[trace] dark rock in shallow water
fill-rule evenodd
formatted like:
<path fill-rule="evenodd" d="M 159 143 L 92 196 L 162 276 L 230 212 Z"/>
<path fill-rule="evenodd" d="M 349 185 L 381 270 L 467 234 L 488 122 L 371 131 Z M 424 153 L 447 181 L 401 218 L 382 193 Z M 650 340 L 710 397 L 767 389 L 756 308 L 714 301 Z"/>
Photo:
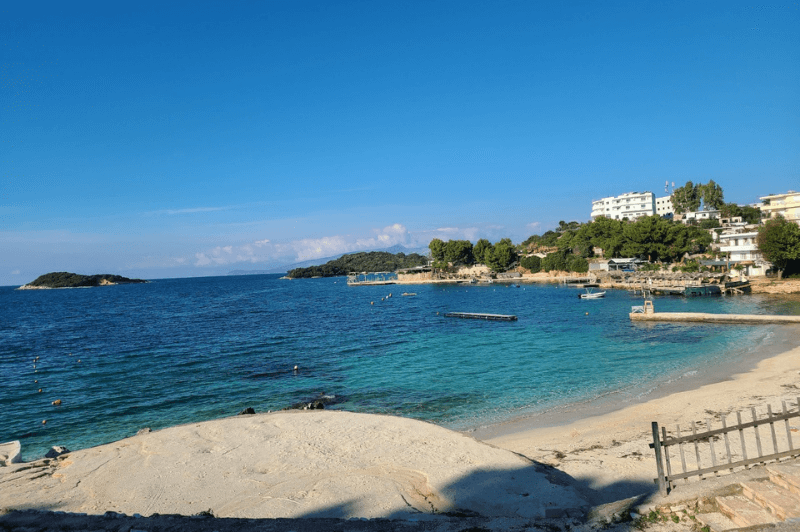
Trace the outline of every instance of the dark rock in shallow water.
<path fill-rule="evenodd" d="M 251 415 L 255 414 L 255 410 L 251 407 L 247 407 L 238 413 L 237 415 Z"/>
<path fill-rule="evenodd" d="M 55 458 L 62 455 L 70 452 L 69 448 L 62 446 L 53 446 L 45 455 L 46 458 Z"/>
<path fill-rule="evenodd" d="M 318 396 L 311 400 L 297 403 L 283 410 L 290 410 L 294 409 L 303 410 L 324 409 L 328 406 L 339 402 L 338 398 L 334 395 L 327 395 L 321 392 Z"/>

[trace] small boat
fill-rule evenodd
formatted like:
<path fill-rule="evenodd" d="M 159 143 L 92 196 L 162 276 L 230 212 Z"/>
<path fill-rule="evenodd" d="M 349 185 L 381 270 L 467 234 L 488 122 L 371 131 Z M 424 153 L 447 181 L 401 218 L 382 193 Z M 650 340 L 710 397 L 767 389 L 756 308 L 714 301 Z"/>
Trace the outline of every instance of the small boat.
<path fill-rule="evenodd" d="M 586 288 L 586 293 L 579 294 L 579 298 L 584 299 L 596 299 L 603 298 L 606 293 L 605 291 L 601 292 L 593 292 L 590 288 Z"/>

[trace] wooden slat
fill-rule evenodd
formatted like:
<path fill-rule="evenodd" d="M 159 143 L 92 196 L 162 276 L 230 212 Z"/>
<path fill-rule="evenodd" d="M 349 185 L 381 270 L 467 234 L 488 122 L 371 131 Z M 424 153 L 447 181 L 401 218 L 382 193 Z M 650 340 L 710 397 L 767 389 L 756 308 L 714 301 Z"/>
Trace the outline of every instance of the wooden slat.
<path fill-rule="evenodd" d="M 669 455 L 668 448 L 663 448 L 666 468 L 666 474 L 668 478 L 671 474 L 671 468 L 670 459 Z M 666 427 L 661 428 L 663 437 L 665 440 L 667 435 L 666 432 Z"/>
<path fill-rule="evenodd" d="M 708 438 L 711 454 L 712 466 L 715 467 L 717 465 L 715 449 L 713 440 L 713 436 Z M 706 423 L 709 434 L 712 431 L 710 418 L 706 418 Z"/>
<path fill-rule="evenodd" d="M 788 419 L 784 420 L 786 432 L 789 450 L 793 450 L 793 445 L 790 426 Z M 787 406 L 785 401 L 782 401 L 782 413 L 785 414 L 787 413 Z"/>
<path fill-rule="evenodd" d="M 737 423 L 740 428 L 738 429 L 742 450 L 743 459 L 747 461 L 747 453 L 744 435 L 743 436 L 743 431 L 741 427 L 742 423 L 741 418 L 741 414 L 738 410 L 736 413 L 737 417 Z"/>
<path fill-rule="evenodd" d="M 682 467 L 682 472 L 686 472 L 687 470 L 684 452 L 683 443 L 679 443 L 678 445 L 679 447 L 681 459 Z M 679 439 L 680 437 L 681 431 L 679 425 L 676 425 L 677 429 L 676 433 L 678 437 Z"/>
<path fill-rule="evenodd" d="M 760 437 L 758 430 L 758 425 L 754 425 L 753 429 L 754 428 L 756 439 L 758 457 L 763 456 L 761 444 Z M 753 422 L 757 422 L 757 416 L 754 406 L 751 411 Z"/>
<path fill-rule="evenodd" d="M 692 433 L 695 439 L 693 441 L 696 457 L 697 470 L 701 469 L 701 465 L 699 452 L 697 436 L 695 423 L 693 420 L 691 424 Z"/>
<path fill-rule="evenodd" d="M 659 437 L 658 422 L 652 422 L 653 445 L 655 453 L 657 468 L 657 472 L 658 476 L 657 481 L 661 493 L 665 495 L 667 494 L 667 481 L 664 475 L 660 442 Z"/>
<path fill-rule="evenodd" d="M 724 435 L 724 439 L 728 464 L 732 463 L 732 458 L 730 448 L 728 435 L 727 431 Z M 721 418 L 721 421 L 723 428 L 726 428 L 726 417 L 724 414 Z M 732 473 L 733 468 L 729 469 Z"/>
<path fill-rule="evenodd" d="M 772 420 L 773 416 L 771 405 L 767 404 L 768 417 L 771 421 L 769 423 L 772 438 L 773 448 L 773 453 L 778 453 L 778 446 L 776 433 L 774 423 Z"/>

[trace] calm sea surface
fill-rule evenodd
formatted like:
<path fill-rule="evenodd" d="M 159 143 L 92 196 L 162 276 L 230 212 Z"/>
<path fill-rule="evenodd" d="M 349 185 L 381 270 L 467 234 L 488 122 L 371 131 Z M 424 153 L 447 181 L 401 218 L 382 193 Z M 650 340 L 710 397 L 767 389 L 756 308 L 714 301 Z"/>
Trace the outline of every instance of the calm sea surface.
<path fill-rule="evenodd" d="M 336 409 L 394 414 L 431 421 L 454 429 L 466 429 L 523 416 L 535 415 L 583 402 L 610 401 L 616 405 L 645 398 L 672 385 L 722 377 L 765 356 L 796 346 L 797 329 L 766 326 L 631 324 L 627 312 L 641 300 L 626 291 L 609 291 L 603 300 L 579 300 L 579 290 L 549 285 L 415 286 L 348 287 L 343 278 L 286 281 L 274 275 L 158 280 L 148 284 L 79 289 L 18 291 L 3 286 L 0 295 L 0 442 L 21 439 L 25 461 L 42 456 L 52 445 L 83 448 L 130 436 L 143 427 L 157 428 L 232 415 L 249 406 L 260 412 L 280 409 L 323 393 L 337 397 Z M 656 298 L 657 311 L 800 314 L 799 303 L 754 295 L 710 298 Z M 489 322 L 443 318 L 447 311 L 517 314 L 518 322 Z M 401 297 L 402 291 L 417 292 L 417 296 Z"/>

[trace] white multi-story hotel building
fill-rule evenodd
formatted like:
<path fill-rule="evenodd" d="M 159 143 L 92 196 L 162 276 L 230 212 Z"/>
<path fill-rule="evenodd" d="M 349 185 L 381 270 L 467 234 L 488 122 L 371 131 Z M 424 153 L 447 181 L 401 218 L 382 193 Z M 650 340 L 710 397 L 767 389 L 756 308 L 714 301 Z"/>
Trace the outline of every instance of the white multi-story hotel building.
<path fill-rule="evenodd" d="M 761 276 L 765 275 L 771 264 L 763 259 L 763 257 L 756 244 L 757 231 L 748 231 L 734 232 L 719 234 L 720 251 L 724 253 L 729 253 L 729 259 L 731 266 L 741 264 L 744 268 L 744 274 L 750 276 Z"/>
<path fill-rule="evenodd" d="M 631 221 L 644 216 L 653 216 L 656 212 L 655 195 L 651 192 L 630 192 L 619 196 L 603 198 L 592 202 L 591 220 L 595 220 L 598 217 L 603 216 L 608 218 L 621 220 L 625 218 Z"/>
<path fill-rule="evenodd" d="M 674 213 L 673 207 L 670 194 L 670 196 L 667 196 L 656 198 L 656 214 L 662 217 L 667 217 L 671 218 Z"/>
<path fill-rule="evenodd" d="M 764 204 L 759 206 L 762 212 L 766 213 L 766 217 L 771 218 L 781 214 L 786 220 L 800 224 L 800 192 L 790 191 L 785 194 L 768 195 L 760 198 Z"/>

